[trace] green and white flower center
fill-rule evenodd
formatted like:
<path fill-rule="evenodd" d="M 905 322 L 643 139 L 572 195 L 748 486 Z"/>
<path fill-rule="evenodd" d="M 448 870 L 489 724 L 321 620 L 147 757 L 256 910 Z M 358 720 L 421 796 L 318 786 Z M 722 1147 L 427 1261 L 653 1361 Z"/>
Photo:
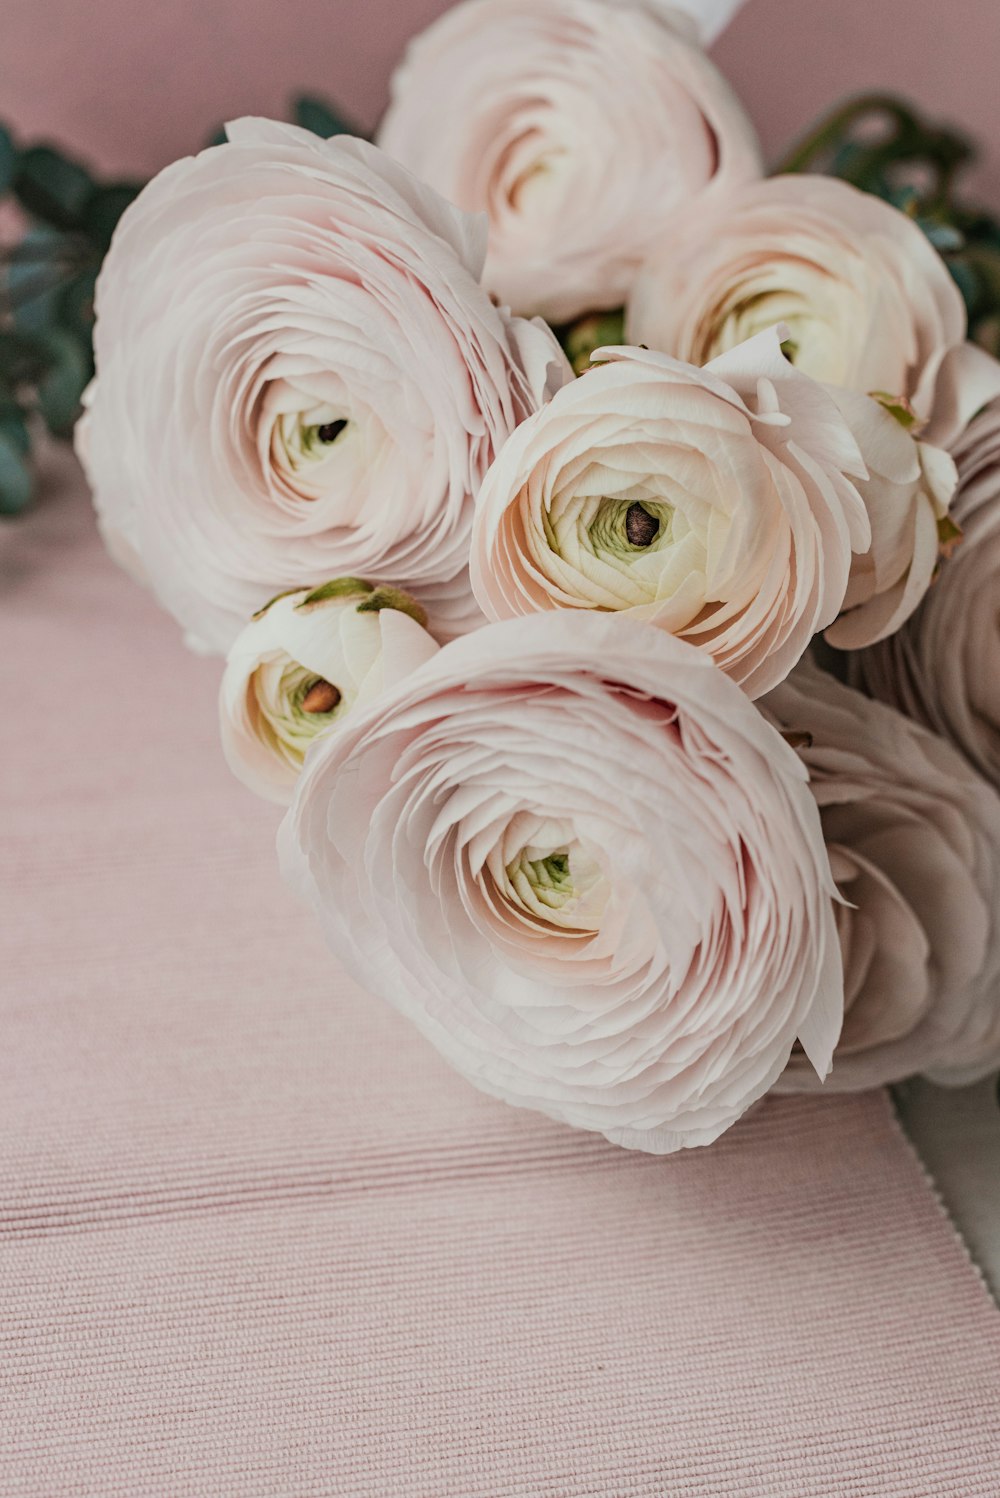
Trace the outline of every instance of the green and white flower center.
<path fill-rule="evenodd" d="M 301 411 L 282 412 L 275 421 L 271 437 L 272 459 L 279 468 L 294 476 L 324 463 L 350 440 L 352 423 L 331 406 L 323 404 Z"/>
<path fill-rule="evenodd" d="M 603 498 L 593 519 L 587 529 L 595 555 L 602 555 L 626 562 L 635 557 L 671 545 L 675 510 L 671 505 L 650 500 L 634 501 L 623 499 Z"/>
<path fill-rule="evenodd" d="M 349 709 L 354 693 L 344 684 L 331 683 L 286 655 L 276 654 L 259 665 L 249 681 L 250 706 L 261 736 L 295 768 L 300 767 L 307 749 L 313 740 Z"/>
<path fill-rule="evenodd" d="M 713 506 L 699 495 L 699 486 L 711 482 L 702 459 L 684 449 L 663 446 L 661 472 L 614 472 L 601 463 L 572 479 L 539 514 L 540 524 L 528 531 L 528 541 L 537 564 L 551 582 L 571 596 L 585 598 L 589 606 L 613 610 L 636 607 L 670 598 L 680 589 L 691 592 L 691 579 L 705 579 L 710 530 L 721 536 L 718 515 L 713 521 Z M 704 599 L 703 589 L 689 610 L 696 614 Z"/>
<path fill-rule="evenodd" d="M 506 866 L 506 894 L 509 901 L 537 920 L 580 932 L 596 931 L 610 891 L 607 878 L 600 864 L 575 841 L 555 847 L 535 844 L 525 845 Z"/>

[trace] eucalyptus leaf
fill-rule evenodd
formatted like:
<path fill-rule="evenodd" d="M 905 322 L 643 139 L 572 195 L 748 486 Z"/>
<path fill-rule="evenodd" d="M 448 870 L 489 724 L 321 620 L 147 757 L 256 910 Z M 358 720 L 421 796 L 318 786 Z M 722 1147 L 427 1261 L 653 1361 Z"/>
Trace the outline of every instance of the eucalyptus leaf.
<path fill-rule="evenodd" d="M 961 293 L 970 317 L 975 316 L 983 301 L 983 287 L 979 277 L 971 266 L 960 260 L 949 262 L 948 268 Z"/>
<path fill-rule="evenodd" d="M 79 413 L 80 399 L 90 377 L 90 359 L 88 346 L 64 329 L 56 329 L 48 337 L 49 367 L 38 382 L 37 393 L 38 406 L 48 428 L 55 436 L 69 436 Z"/>
<path fill-rule="evenodd" d="M 89 239 L 101 250 L 106 250 L 110 245 L 114 231 L 123 213 L 139 195 L 142 185 L 138 183 L 122 182 L 96 188 L 86 206 L 83 219 L 83 229 Z"/>
<path fill-rule="evenodd" d="M 25 414 L 17 404 L 11 401 L 2 401 L 0 405 L 0 434 L 7 438 L 25 458 L 30 452 L 31 442 L 26 420 Z"/>
<path fill-rule="evenodd" d="M 10 190 L 16 170 L 18 154 L 11 134 L 7 128 L 0 124 L 0 196 L 6 195 Z"/>
<path fill-rule="evenodd" d="M 9 388 L 16 389 L 23 384 L 35 382 L 44 371 L 50 361 L 44 335 L 21 330 L 0 330 L 0 370 Z"/>
<path fill-rule="evenodd" d="M 11 516 L 20 513 L 31 500 L 34 486 L 33 477 L 25 457 L 16 440 L 4 430 L 0 430 L 0 515 Z"/>
<path fill-rule="evenodd" d="M 6 265 L 6 298 L 14 326 L 28 333 L 43 331 L 57 321 L 59 292 L 65 275 L 65 263 L 63 253 L 63 236 L 48 224 L 37 224 L 28 230 L 19 244 L 20 255 Z"/>
<path fill-rule="evenodd" d="M 930 241 L 940 254 L 945 255 L 956 253 L 964 247 L 965 241 L 964 235 L 953 224 L 920 219 L 920 225 Z"/>
<path fill-rule="evenodd" d="M 84 167 L 50 147 L 42 145 L 29 148 L 21 154 L 14 180 L 14 190 L 22 205 L 31 213 L 57 228 L 76 229 L 83 226 L 86 210 L 94 190 L 94 183 Z"/>
<path fill-rule="evenodd" d="M 79 337 L 89 340 L 92 336 L 94 316 L 94 298 L 98 271 L 92 268 L 76 276 L 63 287 L 59 296 L 58 319 L 60 324 Z"/>
<path fill-rule="evenodd" d="M 334 108 L 314 96 L 304 95 L 296 98 L 293 106 L 295 122 L 300 126 L 324 138 L 330 138 L 338 135 L 363 136 L 363 132 Z"/>

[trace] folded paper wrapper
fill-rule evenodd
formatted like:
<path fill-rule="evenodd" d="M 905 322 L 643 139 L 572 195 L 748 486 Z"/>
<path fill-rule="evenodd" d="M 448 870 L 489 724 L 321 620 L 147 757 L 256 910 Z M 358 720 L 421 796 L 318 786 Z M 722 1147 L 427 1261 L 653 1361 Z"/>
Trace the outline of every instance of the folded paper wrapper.
<path fill-rule="evenodd" d="M 477 1095 L 395 1014 L 342 977 L 310 918 L 280 886 L 273 849 L 275 815 L 228 778 L 216 740 L 217 664 L 186 655 L 174 625 L 104 557 L 80 479 L 58 455 L 40 507 L 0 534 L 2 862 L 0 866 L 0 1339 L 0 1494 L 52 1498 L 310 1498 L 715 1498 L 913 1498 L 913 1494 L 994 1495 L 1000 1462 L 1000 1316 L 882 1094 L 767 1102 L 713 1148 L 663 1160 L 631 1154 Z"/>

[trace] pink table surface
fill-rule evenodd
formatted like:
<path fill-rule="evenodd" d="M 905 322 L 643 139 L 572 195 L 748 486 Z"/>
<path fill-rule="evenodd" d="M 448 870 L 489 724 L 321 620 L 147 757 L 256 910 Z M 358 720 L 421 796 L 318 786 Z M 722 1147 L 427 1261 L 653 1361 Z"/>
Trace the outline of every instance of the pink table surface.
<path fill-rule="evenodd" d="M 54 135 L 113 170 L 146 173 L 198 147 L 217 121 L 247 112 L 281 115 L 291 93 L 304 87 L 335 97 L 365 125 L 373 124 L 384 104 L 388 76 L 406 40 L 446 7 L 442 0 L 179 0 L 141 6 L 122 0 L 3 0 L 0 40 L 0 117 L 12 118 L 27 133 Z M 817 115 L 845 95 L 871 89 L 902 91 L 939 117 L 964 126 L 983 139 L 984 159 L 973 185 L 1000 204 L 1000 124 L 997 112 L 997 60 L 1000 55 L 1000 5 L 990 0 L 787 0 L 751 0 L 716 49 L 717 59 L 744 98 L 774 162 Z"/>
<path fill-rule="evenodd" d="M 173 624 L 103 556 L 81 485 L 65 455 L 52 470 L 42 506 L 0 533 L 0 797 L 0 1494 L 20 1498 L 746 1498 L 994 1498 L 1000 1466 L 1000 1318 L 882 1096 L 768 1103 L 714 1148 L 662 1161 L 627 1153 L 483 1098 L 450 1072 L 401 1019 L 347 982 L 277 878 L 272 815 L 227 777 L 214 736 L 215 664 L 185 654 Z"/>

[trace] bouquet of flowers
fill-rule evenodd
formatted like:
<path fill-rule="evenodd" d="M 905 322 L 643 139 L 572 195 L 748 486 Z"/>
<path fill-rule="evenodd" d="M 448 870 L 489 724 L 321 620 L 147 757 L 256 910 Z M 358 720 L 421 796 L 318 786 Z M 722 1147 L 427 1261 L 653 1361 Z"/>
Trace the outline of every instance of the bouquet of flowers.
<path fill-rule="evenodd" d="M 660 1153 L 713 1141 L 770 1089 L 864 1088 L 918 1073 L 961 1084 L 1000 1064 L 1000 697 L 991 676 L 1000 592 L 1000 363 L 970 340 L 963 292 L 916 213 L 829 175 L 765 175 L 750 122 L 703 49 L 736 4 L 714 0 L 464 0 L 417 38 L 396 75 L 376 144 L 248 118 L 228 126 L 227 141 L 166 169 L 123 212 L 97 285 L 96 373 L 76 435 L 109 549 L 181 623 L 192 647 L 225 656 L 219 716 L 227 761 L 249 788 L 288 807 L 278 840 L 283 873 L 314 907 L 336 955 L 369 991 L 394 1003 L 476 1087 L 627 1146 Z"/>

